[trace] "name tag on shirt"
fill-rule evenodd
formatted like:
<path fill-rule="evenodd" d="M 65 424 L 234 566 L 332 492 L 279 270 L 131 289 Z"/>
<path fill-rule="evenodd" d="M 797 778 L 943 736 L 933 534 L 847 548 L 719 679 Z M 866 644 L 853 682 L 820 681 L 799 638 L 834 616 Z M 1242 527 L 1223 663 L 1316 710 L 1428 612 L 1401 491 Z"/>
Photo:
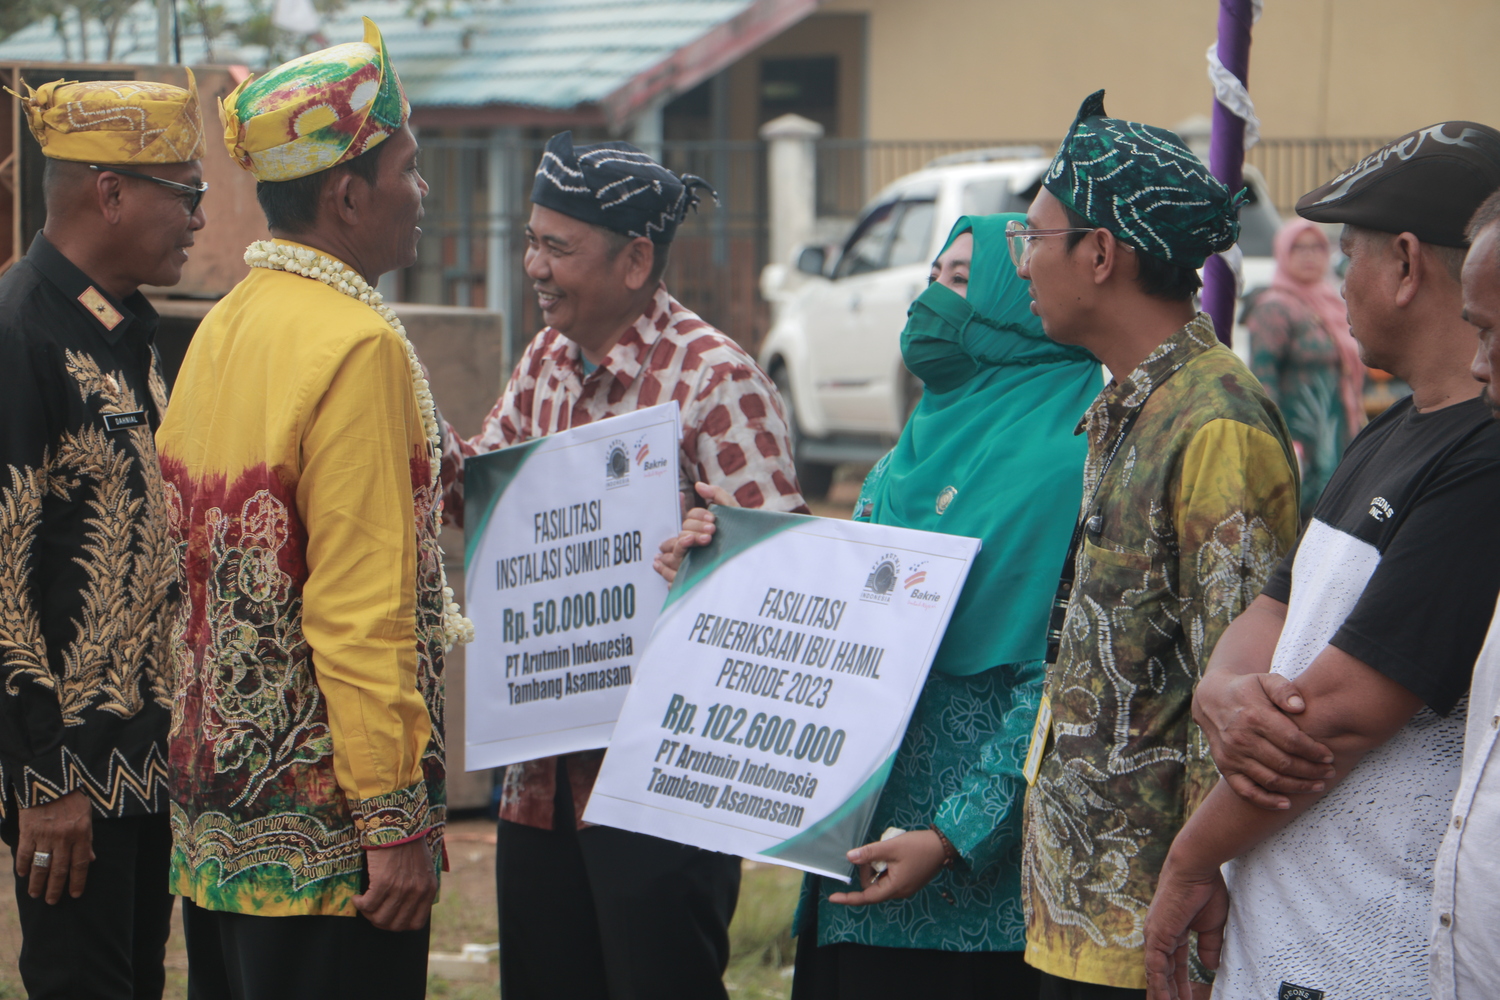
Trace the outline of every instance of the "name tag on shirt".
<path fill-rule="evenodd" d="M 1037 717 L 1032 731 L 1030 745 L 1023 769 L 1028 786 L 1033 785 L 1037 779 L 1044 751 L 1050 734 L 1052 719 L 1052 709 L 1050 703 L 1050 696 L 1044 693 L 1039 704 Z"/>
<path fill-rule="evenodd" d="M 1296 985 L 1283 981 L 1280 985 L 1277 1000 L 1324 1000 L 1325 991 Z"/>
<path fill-rule="evenodd" d="M 147 414 L 145 410 L 138 410 L 129 412 L 104 414 L 103 417 L 106 430 L 111 432 L 139 427 L 147 425 Z"/>

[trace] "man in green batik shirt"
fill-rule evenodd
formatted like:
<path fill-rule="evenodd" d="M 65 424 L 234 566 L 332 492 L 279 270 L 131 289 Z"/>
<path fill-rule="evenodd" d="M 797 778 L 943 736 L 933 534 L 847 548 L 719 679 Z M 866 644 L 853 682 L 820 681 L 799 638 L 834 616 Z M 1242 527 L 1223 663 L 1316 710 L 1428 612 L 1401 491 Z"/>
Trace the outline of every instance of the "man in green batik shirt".
<path fill-rule="evenodd" d="M 1296 465 L 1286 425 L 1249 370 L 1216 339 L 1211 319 L 1193 308 L 1199 268 L 1210 253 L 1225 251 L 1238 239 L 1237 199 L 1169 131 L 1104 116 L 1102 90 L 1086 99 L 1012 245 L 1049 338 L 1093 351 L 1114 376 L 1079 423 L 1089 441 L 1075 557 L 1058 594 L 1066 610 L 1046 674 L 1039 764 L 1026 801 L 1023 867 L 1028 962 L 1043 972 L 1042 998 L 1121 998 L 1144 996 L 1143 925 L 1161 865 L 1175 834 L 1218 777 L 1205 741 L 1190 718 L 1191 696 L 1218 636 L 1255 596 L 1295 536 L 1299 521 Z"/>

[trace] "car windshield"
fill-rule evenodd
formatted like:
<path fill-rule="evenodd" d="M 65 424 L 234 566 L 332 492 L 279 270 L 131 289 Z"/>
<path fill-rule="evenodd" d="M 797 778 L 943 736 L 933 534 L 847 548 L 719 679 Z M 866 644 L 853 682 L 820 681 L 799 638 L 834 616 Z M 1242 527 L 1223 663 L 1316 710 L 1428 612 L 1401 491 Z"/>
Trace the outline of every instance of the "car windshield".
<path fill-rule="evenodd" d="M 1026 212 L 1040 184 L 1035 183 L 1019 192 L 1011 190 L 1016 179 L 1013 174 L 970 181 L 963 189 L 961 200 L 961 215 L 987 215 L 1003 212 Z"/>
<path fill-rule="evenodd" d="M 964 187 L 961 204 L 961 215 L 988 215 L 1008 210 L 1010 203 L 1010 177 L 999 177 L 970 182 Z"/>
<path fill-rule="evenodd" d="M 861 222 L 850 238 L 833 274 L 836 279 L 878 270 L 885 268 L 889 238 L 896 219 L 898 202 L 890 202 L 874 208 Z"/>
<path fill-rule="evenodd" d="M 900 220 L 891 243 L 888 267 L 899 267 L 914 264 L 927 264 L 932 241 L 932 231 L 936 205 L 931 201 L 904 201 Z"/>

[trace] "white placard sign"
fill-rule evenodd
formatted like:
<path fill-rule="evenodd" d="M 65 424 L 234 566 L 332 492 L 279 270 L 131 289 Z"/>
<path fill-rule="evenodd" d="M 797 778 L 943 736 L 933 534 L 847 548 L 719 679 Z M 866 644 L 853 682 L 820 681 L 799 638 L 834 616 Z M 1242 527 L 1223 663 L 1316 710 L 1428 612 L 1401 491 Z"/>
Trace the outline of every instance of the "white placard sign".
<path fill-rule="evenodd" d="M 672 402 L 586 425 L 465 460 L 466 552 L 466 606 L 476 632 L 466 651 L 466 769 L 473 770 L 606 745 L 668 587 L 651 566 L 659 544 L 680 530 L 678 467 L 680 423 L 677 403 Z"/>
<path fill-rule="evenodd" d="M 806 516 L 719 508 L 715 539 L 687 559 L 660 615 L 621 714 L 584 816 L 585 820 L 847 880 L 851 869 L 843 854 L 861 842 L 979 543 L 976 539 Z"/>

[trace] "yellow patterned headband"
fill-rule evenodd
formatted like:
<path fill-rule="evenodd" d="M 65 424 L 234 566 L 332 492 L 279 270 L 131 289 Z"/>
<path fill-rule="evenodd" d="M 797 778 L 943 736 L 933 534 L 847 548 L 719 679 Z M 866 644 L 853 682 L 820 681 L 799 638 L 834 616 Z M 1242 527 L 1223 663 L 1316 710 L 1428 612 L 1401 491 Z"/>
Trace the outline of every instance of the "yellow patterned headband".
<path fill-rule="evenodd" d="M 47 157 L 67 161 L 106 164 L 172 164 L 199 160 L 204 156 L 205 146 L 196 80 L 189 69 L 187 89 L 157 82 L 132 80 L 76 82 L 59 80 L 34 89 L 26 84 L 26 95 L 5 89 L 19 99 L 29 127 Z"/>

